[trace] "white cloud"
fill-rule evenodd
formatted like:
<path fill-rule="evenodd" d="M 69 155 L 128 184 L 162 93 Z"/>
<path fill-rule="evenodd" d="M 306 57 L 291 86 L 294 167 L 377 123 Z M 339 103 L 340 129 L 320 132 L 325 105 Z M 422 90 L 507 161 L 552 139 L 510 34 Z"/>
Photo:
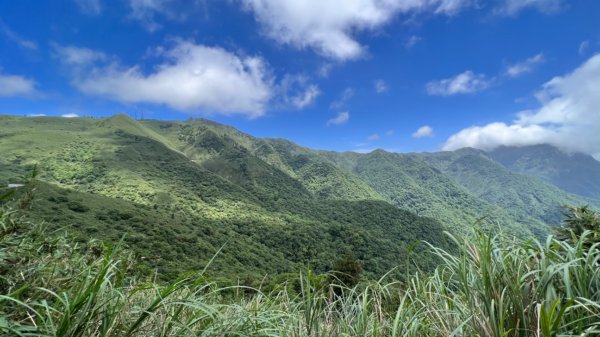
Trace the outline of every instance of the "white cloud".
<path fill-rule="evenodd" d="M 376 141 L 380 139 L 380 135 L 377 133 L 370 135 L 367 139 L 369 142 Z"/>
<path fill-rule="evenodd" d="M 554 78 L 545 84 L 537 96 L 541 105 L 538 109 L 519 113 L 517 119 L 509 124 L 496 122 L 483 126 L 469 127 L 450 137 L 444 145 L 444 149 L 452 150 L 464 147 L 473 147 L 488 150 L 501 145 L 511 145 L 516 146 L 549 143 L 569 151 L 575 151 L 587 153 L 600 158 L 600 108 L 600 54 L 596 54 L 571 73 L 564 76 Z"/>
<path fill-rule="evenodd" d="M 299 75 L 295 76 L 291 75 L 284 76 L 279 85 L 280 92 L 284 105 L 298 109 L 302 109 L 313 104 L 321 92 L 316 84 L 309 83 L 309 79 L 305 76 Z"/>
<path fill-rule="evenodd" d="M 544 61 L 544 54 L 540 53 L 525 60 L 521 62 L 508 66 L 505 72 L 507 76 L 514 78 L 533 71 L 535 67 Z"/>
<path fill-rule="evenodd" d="M 334 110 L 338 110 L 344 108 L 347 102 L 347 101 L 351 99 L 354 95 L 355 94 L 354 89 L 350 88 L 346 88 L 342 93 L 338 99 L 334 101 L 330 104 L 330 109 Z"/>
<path fill-rule="evenodd" d="M 301 109 L 314 103 L 315 99 L 320 95 L 320 91 L 316 85 L 309 85 L 302 95 L 296 96 L 291 97 L 291 102 L 294 107 Z"/>
<path fill-rule="evenodd" d="M 161 28 L 160 24 L 156 22 L 156 14 L 163 14 L 169 16 L 174 16 L 168 9 L 168 4 L 173 0 L 129 0 L 131 11 L 130 17 L 142 23 L 142 24 L 148 31 L 153 32 Z"/>
<path fill-rule="evenodd" d="M 384 134 L 389 137 L 394 135 L 395 133 L 395 131 L 393 130 L 389 130 Z"/>
<path fill-rule="evenodd" d="M 578 50 L 579 54 L 583 56 L 588 50 L 590 46 L 590 42 L 586 40 L 586 41 L 581 42 L 581 43 Z"/>
<path fill-rule="evenodd" d="M 476 74 L 469 70 L 450 78 L 432 81 L 426 84 L 426 89 L 429 95 L 449 96 L 459 94 L 466 94 L 478 92 L 487 89 L 491 84 L 493 80 L 488 78 L 485 74 Z"/>
<path fill-rule="evenodd" d="M 81 12 L 85 14 L 92 15 L 98 15 L 102 13 L 102 5 L 100 0 L 75 0 L 75 2 L 78 6 Z"/>
<path fill-rule="evenodd" d="M 434 135 L 434 131 L 430 126 L 426 125 L 421 127 L 411 135 L 413 136 L 411 137 L 416 138 L 433 137 Z"/>
<path fill-rule="evenodd" d="M 381 80 L 376 80 L 374 83 L 374 88 L 377 94 L 378 93 L 384 93 L 388 91 L 390 89 L 385 81 L 380 79 Z"/>
<path fill-rule="evenodd" d="M 259 57 L 239 56 L 220 48 L 205 46 L 179 40 L 173 48 L 162 50 L 159 56 L 165 60 L 146 73 L 140 66 L 125 67 L 114 62 L 107 65 L 88 65 L 88 71 L 79 71 L 74 76 L 73 84 L 80 90 L 88 94 L 100 96 L 124 103 L 143 103 L 164 104 L 174 109 L 190 113 L 202 113 L 241 114 L 252 118 L 262 116 L 272 95 L 272 80 L 264 60 Z M 76 62 L 82 58 L 67 58 L 67 61 Z M 304 96 L 298 103 L 303 103 Z M 89 56 L 82 59 L 89 60 Z"/>
<path fill-rule="evenodd" d="M 61 117 L 66 118 L 76 118 L 81 117 L 78 114 L 74 113 L 68 113 L 61 115 Z"/>
<path fill-rule="evenodd" d="M 563 0 L 503 0 L 501 4 L 496 8 L 494 12 L 499 15 L 513 16 L 526 9 L 534 9 L 544 13 L 549 14 L 557 12 L 561 10 L 563 6 Z"/>
<path fill-rule="evenodd" d="M 327 121 L 326 125 L 328 126 L 333 125 L 339 125 L 347 123 L 350 117 L 349 112 L 339 112 L 336 117 L 333 118 Z"/>
<path fill-rule="evenodd" d="M 73 46 L 63 46 L 56 44 L 52 44 L 53 49 L 54 51 L 55 57 L 59 59 L 62 63 L 73 66 L 86 66 L 94 63 L 98 61 L 104 61 L 109 59 L 106 54 L 86 48 L 77 47 Z"/>
<path fill-rule="evenodd" d="M 316 0 L 240 0 L 248 10 L 253 12 L 257 20 L 263 27 L 265 34 L 279 43 L 290 45 L 300 49 L 309 48 L 326 57 L 342 61 L 361 57 L 365 52 L 365 47 L 354 37 L 360 32 L 377 30 L 399 15 L 412 15 L 420 13 L 427 13 L 451 15 L 472 4 L 473 0 Z"/>
<path fill-rule="evenodd" d="M 32 50 L 37 50 L 38 47 L 36 43 L 21 36 L 12 30 L 1 21 L 0 22 L 0 32 L 8 39 L 14 42 L 22 48 Z"/>
<path fill-rule="evenodd" d="M 36 93 L 36 81 L 21 76 L 15 75 L 6 75 L 0 74 L 0 97 L 8 97 L 23 96 L 30 95 Z"/>
<path fill-rule="evenodd" d="M 40 113 L 38 114 L 28 114 L 27 117 L 44 117 L 48 115 L 41 113 Z"/>
<path fill-rule="evenodd" d="M 419 36 L 413 35 L 406 40 L 405 47 L 408 49 L 410 49 L 416 45 L 421 39 Z"/>

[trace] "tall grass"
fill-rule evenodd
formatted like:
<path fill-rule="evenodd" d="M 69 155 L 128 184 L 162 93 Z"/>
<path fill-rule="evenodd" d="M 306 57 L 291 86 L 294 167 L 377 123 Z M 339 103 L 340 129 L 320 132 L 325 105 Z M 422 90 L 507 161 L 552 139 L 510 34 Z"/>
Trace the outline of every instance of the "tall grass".
<path fill-rule="evenodd" d="M 222 287 L 211 281 L 202 272 L 189 274 L 166 285 L 135 277 L 135 265 L 125 252 L 94 241 L 80 247 L 66 236 L 53 237 L 43 227 L 25 222 L 13 212 L 3 208 L 0 218 L 0 334 L 11 336 L 298 336 L 558 336 L 600 336 L 600 244 L 585 244 L 591 232 L 584 232 L 576 241 L 561 241 L 550 236 L 543 242 L 506 237 L 475 230 L 471 236 L 464 238 L 451 237 L 457 243 L 458 251 L 451 253 L 432 246 L 430 251 L 443 261 L 431 274 L 413 274 L 403 284 L 383 278 L 377 281 L 363 282 L 352 288 L 328 282 L 330 278 L 307 271 L 299 273 L 298 279 L 282 285 L 280 289 L 266 294 L 255 288 L 250 296 L 244 287 Z"/>

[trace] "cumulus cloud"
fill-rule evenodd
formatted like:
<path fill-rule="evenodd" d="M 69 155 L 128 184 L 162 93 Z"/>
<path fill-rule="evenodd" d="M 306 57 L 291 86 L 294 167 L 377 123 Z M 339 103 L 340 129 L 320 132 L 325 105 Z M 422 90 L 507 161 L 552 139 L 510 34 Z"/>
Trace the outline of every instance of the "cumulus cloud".
<path fill-rule="evenodd" d="M 310 83 L 309 78 L 302 75 L 288 75 L 290 74 L 284 76 L 279 85 L 280 93 L 284 106 L 290 106 L 296 109 L 302 109 L 313 104 L 321 93 L 317 85 Z"/>
<path fill-rule="evenodd" d="M 434 135 L 434 129 L 427 125 L 426 125 L 421 127 L 411 135 L 413 136 L 411 137 L 416 138 L 433 137 Z"/>
<path fill-rule="evenodd" d="M 102 10 L 102 4 L 100 0 L 75 0 L 75 2 L 79 8 L 81 12 L 85 14 L 92 15 L 97 15 L 101 14 Z"/>
<path fill-rule="evenodd" d="M 22 76 L 14 75 L 6 75 L 0 73 L 0 97 L 8 97 L 23 96 L 30 95 L 36 93 L 36 83 L 34 80 L 26 78 Z"/>
<path fill-rule="evenodd" d="M 387 83 L 383 80 L 379 79 L 374 82 L 374 88 L 377 94 L 378 93 L 384 93 L 388 91 L 389 89 Z"/>
<path fill-rule="evenodd" d="M 459 94 L 466 94 L 478 92 L 486 89 L 491 85 L 493 80 L 482 74 L 476 74 L 469 70 L 450 78 L 432 81 L 426 84 L 426 90 L 429 95 L 448 96 Z"/>
<path fill-rule="evenodd" d="M 67 114 L 62 114 L 61 117 L 66 118 L 76 118 L 81 117 L 78 114 L 74 113 L 65 113 Z"/>
<path fill-rule="evenodd" d="M 327 126 L 334 125 L 341 125 L 347 123 L 350 117 L 350 116 L 349 112 L 339 112 L 336 117 L 333 118 L 328 120 L 326 124 Z"/>
<path fill-rule="evenodd" d="M 496 8 L 494 12 L 499 15 L 513 16 L 526 9 L 534 9 L 544 13 L 549 14 L 557 12 L 561 10 L 563 6 L 563 0 L 503 0 L 500 5 Z"/>
<path fill-rule="evenodd" d="M 527 73 L 532 72 L 535 68 L 535 67 L 544 61 L 544 54 L 540 53 L 525 60 L 521 62 L 513 64 L 507 67 L 505 74 L 510 77 L 515 78 Z"/>
<path fill-rule="evenodd" d="M 380 139 L 380 135 L 378 133 L 374 133 L 376 134 L 373 134 L 367 137 L 367 139 L 369 142 L 376 141 Z"/>
<path fill-rule="evenodd" d="M 203 113 L 240 114 L 253 118 L 263 115 L 273 94 L 272 80 L 264 60 L 260 57 L 248 56 L 239 56 L 220 48 L 200 45 L 185 41 L 178 41 L 171 49 L 161 49 L 160 55 L 162 62 L 149 71 L 145 71 L 139 66 L 125 67 L 116 62 L 106 62 L 99 64 L 89 64 L 87 70 L 76 72 L 72 84 L 86 94 L 101 96 L 124 103 L 149 103 L 166 105 L 176 110 L 191 113 Z M 81 64 L 93 59 L 98 60 L 98 54 L 81 53 L 75 52 L 66 62 Z M 297 103 L 303 104 L 312 98 L 300 97 Z"/>
<path fill-rule="evenodd" d="M 557 146 L 565 150 L 581 152 L 591 154 L 600 160 L 600 108 L 600 54 L 596 54 L 571 73 L 563 76 L 555 77 L 544 85 L 536 96 L 540 101 L 540 108 L 519 113 L 517 119 L 510 123 L 497 122 L 482 126 L 475 126 L 467 128 L 450 137 L 444 145 L 444 149 L 452 150 L 464 147 L 473 147 L 485 150 L 490 150 L 502 145 L 517 146 L 547 143 Z"/>
<path fill-rule="evenodd" d="M 389 137 L 394 135 L 395 133 L 395 131 L 393 130 L 389 130 L 384 134 Z"/>
<path fill-rule="evenodd" d="M 257 20 L 262 26 L 266 35 L 280 43 L 293 46 L 297 48 L 309 48 L 326 57 L 342 61 L 361 57 L 365 52 L 365 48 L 356 38 L 357 33 L 365 31 L 372 31 L 380 28 L 399 15 L 412 15 L 424 12 L 445 15 L 451 15 L 472 4 L 473 0 L 330 0 L 326 1 L 318 0 L 240 0 L 247 9 L 253 12 Z"/>

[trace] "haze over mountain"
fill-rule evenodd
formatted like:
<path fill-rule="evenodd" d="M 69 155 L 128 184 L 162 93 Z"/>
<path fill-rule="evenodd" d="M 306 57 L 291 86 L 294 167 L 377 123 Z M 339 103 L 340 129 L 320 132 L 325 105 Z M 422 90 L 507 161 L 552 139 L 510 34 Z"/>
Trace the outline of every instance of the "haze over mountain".
<path fill-rule="evenodd" d="M 380 275 L 406 258 L 406 249 L 418 240 L 449 246 L 442 232 L 446 230 L 456 233 L 465 232 L 479 220 L 484 227 L 499 227 L 505 232 L 523 235 L 543 235 L 562 221 L 562 205 L 585 205 L 591 200 L 565 191 L 539 178 L 510 171 L 483 151 L 468 149 L 451 152 L 401 154 L 379 150 L 364 154 L 312 150 L 283 139 L 258 139 L 228 126 L 202 119 L 186 121 L 134 120 L 123 114 L 105 119 L 0 116 L 0 181 L 6 183 L 15 182 L 37 162 L 41 170 L 40 197 L 33 210 L 35 216 L 44 219 L 55 228 L 66 226 L 81 234 L 115 241 L 123 237 L 128 246 L 147 258 L 149 266 L 158 268 L 166 275 L 174 275 L 186 268 L 201 267 L 223 245 L 223 253 L 213 266 L 225 276 L 234 273 L 252 278 L 263 273 L 277 274 L 292 271 L 301 264 L 310 264 L 318 270 L 327 271 L 336 257 L 351 252 L 364 261 L 368 275 Z M 432 263 L 424 258 L 422 268 Z"/>
<path fill-rule="evenodd" d="M 600 200 L 600 163 L 591 156 L 580 153 L 571 153 L 562 151 L 555 147 L 548 145 L 542 144 L 538 145 L 519 147 L 500 147 L 494 150 L 489 153 L 490 157 L 512 170 L 516 172 L 538 177 L 550 182 L 560 188 L 566 191 L 598 200 Z"/>

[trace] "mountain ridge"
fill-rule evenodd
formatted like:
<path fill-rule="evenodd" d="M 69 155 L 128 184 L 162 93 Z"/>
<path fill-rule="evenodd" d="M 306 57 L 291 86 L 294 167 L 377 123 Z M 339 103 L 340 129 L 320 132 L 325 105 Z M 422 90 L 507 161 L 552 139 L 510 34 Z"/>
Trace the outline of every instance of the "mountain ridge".
<path fill-rule="evenodd" d="M 168 247 L 174 253 L 149 264 L 172 276 L 182 269 L 177 262 L 186 261 L 192 268 L 209 257 L 208 252 L 229 239 L 240 251 L 226 251 L 223 259 L 231 262 L 231 268 L 221 263 L 219 268 L 235 274 L 245 270 L 256 277 L 262 273 L 282 273 L 293 270 L 302 264 L 310 264 L 320 271 L 327 271 L 336 257 L 350 252 L 365 263 L 368 275 L 378 275 L 393 268 L 412 243 L 420 240 L 448 246 L 442 231 L 465 232 L 483 218 L 483 227 L 501 226 L 506 231 L 526 236 L 547 233 L 559 220 L 561 202 L 579 204 L 585 202 L 541 180 L 512 172 L 475 149 L 456 150 L 451 161 L 438 154 L 400 154 L 380 150 L 365 154 L 316 150 L 300 146 L 286 139 L 256 138 L 229 126 L 203 119 L 187 121 L 135 120 L 123 115 L 102 119 L 77 119 L 0 116 L 0 148 L 4 156 L 0 160 L 0 182 L 14 181 L 36 162 L 40 163 L 45 190 L 36 216 L 55 212 L 56 216 L 45 217 L 52 225 L 74 225 L 82 234 L 115 240 L 119 231 L 133 235 L 128 244 L 140 248 L 140 254 L 152 255 L 152 247 L 139 242 L 146 240 L 160 247 Z M 266 252 L 273 255 L 277 269 L 259 261 Z M 161 237 L 158 225 L 160 221 L 172 222 Z M 100 195 L 105 209 L 99 209 L 92 203 Z M 64 201 L 59 195 L 73 193 L 75 200 Z M 132 223 L 136 210 L 147 216 Z M 492 172 L 507 181 L 494 181 L 487 172 Z M 482 181 L 496 182 L 482 192 Z M 429 266 L 434 262 L 424 258 L 421 267 Z M 502 185 L 511 187 L 509 192 L 500 194 Z M 188 245 L 199 245 L 203 250 L 190 249 Z M 505 200 L 519 201 L 514 206 Z"/>

